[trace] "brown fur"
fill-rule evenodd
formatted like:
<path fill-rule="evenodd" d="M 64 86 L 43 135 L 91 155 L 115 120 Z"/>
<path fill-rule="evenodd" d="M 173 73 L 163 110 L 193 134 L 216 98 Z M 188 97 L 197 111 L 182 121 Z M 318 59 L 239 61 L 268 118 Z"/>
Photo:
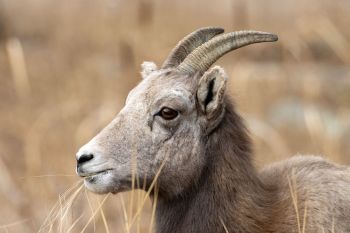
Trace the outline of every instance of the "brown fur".
<path fill-rule="evenodd" d="M 259 173 L 252 165 L 251 156 L 251 144 L 245 128 L 240 117 L 236 114 L 230 102 L 226 99 L 226 112 L 223 120 L 217 129 L 206 139 L 206 151 L 208 160 L 198 183 L 194 184 L 190 189 L 173 199 L 169 200 L 160 198 L 157 210 L 157 232 L 162 233 L 226 232 L 225 226 L 230 233 L 247 232 L 253 233 L 274 232 L 298 232 L 298 222 L 290 191 L 289 180 L 291 181 L 293 192 L 297 193 L 297 198 L 301 232 L 304 224 L 306 232 L 332 232 L 333 225 L 336 232 L 350 232 L 350 204 L 349 200 L 350 188 L 350 174 L 348 168 L 334 165 L 318 157 L 298 157 L 273 165 Z M 304 223 L 304 210 L 307 205 L 305 224 Z"/>

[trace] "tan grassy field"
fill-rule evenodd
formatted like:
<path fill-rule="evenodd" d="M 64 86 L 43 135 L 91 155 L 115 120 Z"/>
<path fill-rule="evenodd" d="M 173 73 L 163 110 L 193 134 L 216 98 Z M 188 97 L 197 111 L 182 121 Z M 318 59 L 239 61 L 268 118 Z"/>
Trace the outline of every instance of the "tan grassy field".
<path fill-rule="evenodd" d="M 121 108 L 128 92 L 140 79 L 140 63 L 145 60 L 153 60 L 159 65 L 181 37 L 199 27 L 211 25 L 224 27 L 228 31 L 243 29 L 252 29 L 273 32 L 279 35 L 279 43 L 254 45 L 229 54 L 218 62 L 230 74 L 229 89 L 248 125 L 255 143 L 256 163 L 258 167 L 299 153 L 321 155 L 342 164 L 350 164 L 350 2 L 343 0 L 309 0 L 261 1 L 257 0 L 181 1 L 139 0 L 135 1 L 105 0 L 98 1 L 86 0 L 0 0 L 0 232 L 38 232 L 41 226 L 47 226 L 41 232 L 149 232 L 152 216 L 152 209 L 144 192 L 127 193 L 122 195 L 96 196 L 85 191 L 75 173 L 75 156 L 76 150 L 106 125 Z M 146 200 L 141 216 L 133 217 L 142 204 Z M 103 207 L 99 209 L 101 201 L 105 201 Z M 56 202 L 56 208 L 50 213 Z"/>

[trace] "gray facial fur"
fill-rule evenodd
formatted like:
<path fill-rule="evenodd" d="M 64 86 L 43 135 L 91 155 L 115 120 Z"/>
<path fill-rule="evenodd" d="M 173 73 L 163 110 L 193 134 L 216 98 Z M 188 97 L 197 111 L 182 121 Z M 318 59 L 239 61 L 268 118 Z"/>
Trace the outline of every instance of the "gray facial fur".
<path fill-rule="evenodd" d="M 163 162 L 165 163 L 161 175 L 158 181 L 162 190 L 168 195 L 176 195 L 180 193 L 198 179 L 205 161 L 202 151 L 203 132 L 207 132 L 215 120 L 204 117 L 202 111 L 208 111 L 215 112 L 219 121 L 220 104 L 222 106 L 222 94 L 206 109 L 197 109 L 197 91 L 200 86 L 199 94 L 205 91 L 208 85 L 208 78 L 219 77 L 221 81 L 214 84 L 222 89 L 227 77 L 221 68 L 215 67 L 204 75 L 198 85 L 198 79 L 191 79 L 185 75 L 180 75 L 171 71 L 154 71 L 155 66 L 143 66 L 147 68 L 152 67 L 151 71 L 143 70 L 144 79 L 129 93 L 124 107 L 111 123 L 89 142 L 78 151 L 77 157 L 87 153 L 95 155 L 93 159 L 79 168 L 80 175 L 90 177 L 85 179 L 86 188 L 98 193 L 117 192 L 128 190 L 131 188 L 132 171 L 140 181 L 147 180 L 146 188 L 150 184 Z M 178 116 L 172 120 L 166 120 L 157 114 L 166 106 L 179 112 Z M 198 95 L 199 99 L 204 97 L 205 93 Z M 133 166 L 137 168 L 133 170 Z"/>

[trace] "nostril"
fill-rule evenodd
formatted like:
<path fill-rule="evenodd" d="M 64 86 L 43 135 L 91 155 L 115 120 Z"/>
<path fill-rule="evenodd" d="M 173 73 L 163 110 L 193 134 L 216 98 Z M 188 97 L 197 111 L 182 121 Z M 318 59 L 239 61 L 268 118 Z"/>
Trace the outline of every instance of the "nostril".
<path fill-rule="evenodd" d="M 77 164 L 81 164 L 86 162 L 92 159 L 93 159 L 94 155 L 93 157 L 93 154 L 84 154 L 79 157 L 77 162 L 79 163 Z"/>

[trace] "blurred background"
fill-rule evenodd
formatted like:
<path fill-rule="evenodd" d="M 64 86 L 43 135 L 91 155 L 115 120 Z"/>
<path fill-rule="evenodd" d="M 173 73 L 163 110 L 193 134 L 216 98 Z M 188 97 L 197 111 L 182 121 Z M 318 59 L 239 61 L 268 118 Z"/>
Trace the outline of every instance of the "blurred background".
<path fill-rule="evenodd" d="M 298 154 L 318 154 L 344 165 L 350 165 L 350 0 L 286 0 L 282 1 L 236 0 L 187 0 L 179 1 L 143 0 L 128 1 L 114 0 L 0 0 L 0 232 L 56 232 L 149 232 L 152 220 L 152 209 L 144 192 L 137 192 L 107 196 L 96 196 L 85 191 L 75 173 L 75 156 L 76 150 L 104 127 L 122 107 L 128 91 L 140 81 L 140 64 L 145 60 L 154 60 L 159 66 L 173 47 L 182 37 L 200 27 L 207 26 L 220 26 L 228 31 L 251 29 L 272 32 L 279 35 L 278 43 L 253 45 L 228 54 L 218 62 L 229 74 L 229 91 L 236 103 L 239 111 L 245 118 L 255 143 L 256 163 L 258 167 Z"/>

